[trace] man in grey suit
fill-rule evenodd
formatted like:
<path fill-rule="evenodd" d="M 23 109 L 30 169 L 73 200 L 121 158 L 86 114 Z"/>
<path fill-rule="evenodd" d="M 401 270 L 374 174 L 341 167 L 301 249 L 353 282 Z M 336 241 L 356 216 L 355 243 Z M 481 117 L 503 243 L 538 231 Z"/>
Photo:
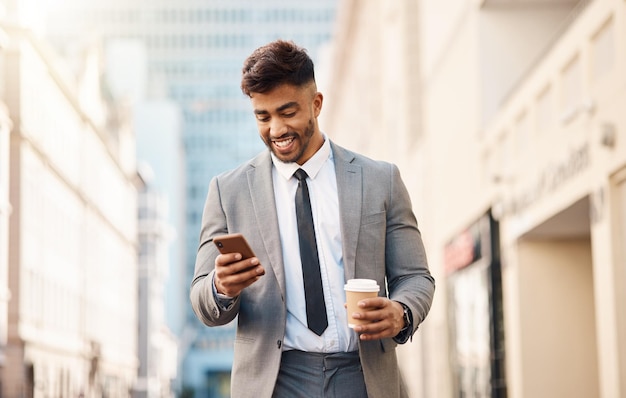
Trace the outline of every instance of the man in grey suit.
<path fill-rule="evenodd" d="M 224 325 L 237 318 L 231 391 L 233 397 L 377 397 L 386 398 L 407 396 L 395 353 L 396 346 L 409 340 L 429 311 L 434 293 L 434 280 L 428 270 L 425 252 L 407 191 L 395 165 L 369 159 L 338 146 L 320 131 L 317 120 L 322 108 L 323 96 L 316 89 L 313 64 L 305 50 L 290 42 L 278 40 L 255 50 L 244 63 L 241 88 L 250 98 L 260 135 L 269 149 L 248 162 L 211 180 L 204 210 L 194 277 L 191 286 L 190 299 L 196 315 L 208 326 Z M 361 300 L 358 313 L 346 314 L 344 283 L 353 278 L 374 279 L 381 288 L 378 297 Z M 245 259 L 238 253 L 220 254 L 212 242 L 215 237 L 229 233 L 243 233 L 257 257 Z M 298 197 L 303 191 L 312 216 L 313 250 L 301 255 L 303 244 Z M 313 327 L 309 312 L 322 307 L 321 327 Z M 310 257 L 314 259 L 316 277 L 302 276 Z M 348 327 L 348 317 L 369 321 L 363 325 Z M 318 305 L 306 305 L 311 296 L 317 296 Z M 312 279 L 318 280 L 311 294 Z"/>

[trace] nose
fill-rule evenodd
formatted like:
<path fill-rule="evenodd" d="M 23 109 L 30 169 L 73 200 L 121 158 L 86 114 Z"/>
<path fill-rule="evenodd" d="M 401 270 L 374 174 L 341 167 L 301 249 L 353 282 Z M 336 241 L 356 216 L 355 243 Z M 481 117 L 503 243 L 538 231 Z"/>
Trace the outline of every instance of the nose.
<path fill-rule="evenodd" d="M 272 118 L 270 125 L 270 135 L 274 137 L 278 137 L 284 134 L 288 131 L 286 124 L 279 118 Z"/>

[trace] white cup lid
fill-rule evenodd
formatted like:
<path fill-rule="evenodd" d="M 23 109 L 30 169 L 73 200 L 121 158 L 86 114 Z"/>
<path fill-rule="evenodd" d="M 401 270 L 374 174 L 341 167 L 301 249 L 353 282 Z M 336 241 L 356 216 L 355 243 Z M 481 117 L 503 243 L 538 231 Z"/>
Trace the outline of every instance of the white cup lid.
<path fill-rule="evenodd" d="M 378 292 L 380 289 L 376 281 L 369 279 L 351 279 L 347 281 L 343 289 L 349 291 L 364 292 Z"/>

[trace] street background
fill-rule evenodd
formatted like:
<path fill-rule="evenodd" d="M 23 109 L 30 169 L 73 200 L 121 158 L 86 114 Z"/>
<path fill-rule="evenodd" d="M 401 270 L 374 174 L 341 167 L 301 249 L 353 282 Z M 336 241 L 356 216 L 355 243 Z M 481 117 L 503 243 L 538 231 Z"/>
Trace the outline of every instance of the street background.
<path fill-rule="evenodd" d="M 433 309 L 411 342 L 397 349 L 411 398 L 510 397 L 626 397 L 626 4 L 623 0 L 395 0 L 295 0 L 288 3 L 277 0 L 0 0 L 0 397 L 228 397 L 235 325 L 207 329 L 193 316 L 188 300 L 203 206 L 210 178 L 264 151 L 248 101 L 239 88 L 242 63 L 254 48 L 281 37 L 305 47 L 315 62 L 318 87 L 325 97 L 319 126 L 334 142 L 374 158 L 397 163 L 410 193 L 437 287 Z"/>

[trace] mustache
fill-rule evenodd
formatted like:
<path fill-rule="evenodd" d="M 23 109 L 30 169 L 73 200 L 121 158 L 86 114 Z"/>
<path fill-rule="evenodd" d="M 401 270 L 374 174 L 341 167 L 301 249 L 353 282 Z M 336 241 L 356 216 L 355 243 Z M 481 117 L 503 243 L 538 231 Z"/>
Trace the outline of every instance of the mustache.
<path fill-rule="evenodd" d="M 284 140 L 290 138 L 294 138 L 298 136 L 297 133 L 293 132 L 287 132 L 278 137 L 272 137 L 271 136 L 270 141 L 277 141 Z"/>

